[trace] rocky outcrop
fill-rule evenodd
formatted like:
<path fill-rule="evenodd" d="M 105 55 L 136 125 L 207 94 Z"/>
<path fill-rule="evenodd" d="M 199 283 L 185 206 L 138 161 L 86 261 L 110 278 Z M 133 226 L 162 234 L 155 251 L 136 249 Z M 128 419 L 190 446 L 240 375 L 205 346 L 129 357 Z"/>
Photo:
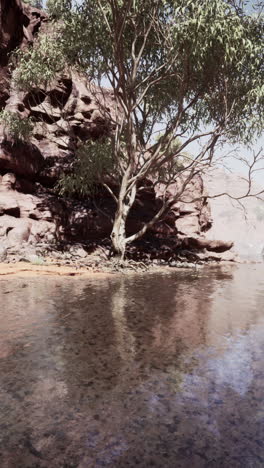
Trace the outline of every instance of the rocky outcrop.
<path fill-rule="evenodd" d="M 8 245 L 19 245 L 24 242 L 35 243 L 41 240 L 52 241 L 56 235 L 56 231 L 60 229 L 60 223 L 63 216 L 63 208 L 61 205 L 61 218 L 58 217 L 59 212 L 58 203 L 54 200 L 49 200 L 46 195 L 43 197 L 20 192 L 16 188 L 16 178 L 14 174 L 10 173 L 6 173 L 1 179 L 0 184 L 0 238 Z"/>
<path fill-rule="evenodd" d="M 39 10 L 25 5 L 19 0 L 0 0 L 0 108 L 18 114 L 22 119 L 31 118 L 35 123 L 32 137 L 29 142 L 15 142 L 4 127 L 0 128 L 0 243 L 10 247 L 14 245 L 48 243 L 64 241 L 71 242 L 99 241 L 109 236 L 114 212 L 114 205 L 108 194 L 102 191 L 97 200 L 80 201 L 64 199 L 56 194 L 53 189 L 63 171 L 70 169 L 79 140 L 96 139 L 113 131 L 117 109 L 112 90 L 97 88 L 84 77 L 72 72 L 60 76 L 46 89 L 42 88 L 34 89 L 29 92 L 19 92 L 10 85 L 8 62 L 11 51 L 18 47 L 24 48 L 33 42 L 38 31 L 47 27 L 48 21 L 46 14 Z M 198 251 L 204 250 L 219 252 L 230 249 L 231 243 L 220 243 L 207 241 L 202 235 L 211 227 L 210 207 L 205 199 L 191 203 L 175 203 L 162 221 L 153 226 L 152 233 L 157 239 L 173 239 L 174 248 L 183 248 Z M 128 221 L 128 230 L 131 234 L 141 227 L 143 222 L 151 218 L 160 205 L 163 187 L 155 188 L 150 180 L 149 187 L 136 202 Z M 204 194 L 203 180 L 199 177 L 195 177 L 187 190 L 197 198 Z M 175 194 L 176 186 L 171 188 L 171 196 Z"/>
<path fill-rule="evenodd" d="M 23 49 L 34 40 L 34 37 L 47 20 L 47 15 L 42 11 L 28 6 L 22 3 L 21 0 L 1 0 L 0 5 L 0 108 L 4 106 L 10 95 L 10 78 L 8 64 L 9 66 L 10 53 L 15 49 L 19 47 Z"/>

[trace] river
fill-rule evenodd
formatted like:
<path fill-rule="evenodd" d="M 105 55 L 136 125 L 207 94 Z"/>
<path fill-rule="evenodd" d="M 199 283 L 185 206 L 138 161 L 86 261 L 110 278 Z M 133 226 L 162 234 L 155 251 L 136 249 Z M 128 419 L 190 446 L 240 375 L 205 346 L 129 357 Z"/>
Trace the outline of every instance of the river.
<path fill-rule="evenodd" d="M 241 468 L 264 468 L 264 264 L 214 267 L 158 273 L 138 274 L 87 279 L 50 277 L 6 277 L 0 280 L 0 468 L 92 468 L 102 467 Z"/>

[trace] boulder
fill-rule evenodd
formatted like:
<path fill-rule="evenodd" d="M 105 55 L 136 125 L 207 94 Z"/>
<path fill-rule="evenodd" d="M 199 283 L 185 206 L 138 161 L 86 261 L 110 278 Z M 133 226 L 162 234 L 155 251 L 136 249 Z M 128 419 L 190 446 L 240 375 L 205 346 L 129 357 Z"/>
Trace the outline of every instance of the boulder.
<path fill-rule="evenodd" d="M 26 177 L 30 180 L 35 179 L 37 175 L 43 167 L 44 163 L 44 158 L 37 147 L 30 143 L 7 141 L 3 128 L 1 134 L 1 127 L 0 129 L 0 167 L 1 171 L 9 171 L 13 172 L 18 175 Z"/>
<path fill-rule="evenodd" d="M 232 248 L 234 243 L 232 241 L 212 240 L 208 239 L 204 237 L 186 237 L 183 242 L 183 244 L 186 248 L 202 250 L 205 249 L 211 252 L 211 251 L 221 253 L 231 249 Z"/>
<path fill-rule="evenodd" d="M 62 173 L 70 171 L 80 141 L 95 140 L 114 131 L 117 118 L 121 113 L 121 109 L 117 108 L 113 91 L 106 88 L 97 87 L 84 76 L 75 71 L 62 73 L 46 88 L 40 87 L 27 91 L 20 91 L 11 85 L 9 61 L 10 53 L 17 47 L 24 49 L 33 43 L 39 31 L 51 33 L 52 24 L 45 13 L 18 0 L 0 0 L 0 108 L 15 113 L 23 119 L 32 118 L 35 123 L 32 136 L 26 141 L 15 141 L 5 127 L 0 127 L 0 245 L 17 246 L 31 245 L 43 242 L 67 241 L 81 243 L 88 241 L 98 241 L 110 236 L 115 207 L 113 201 L 105 191 L 101 191 L 95 204 L 92 200 L 71 200 L 61 197 L 53 190 Z M 200 236 L 211 227 L 210 207 L 207 201 L 202 178 L 197 176 L 190 183 L 183 195 L 181 200 L 173 204 L 170 211 L 152 229 L 150 233 L 158 239 L 173 238 L 173 245 L 178 248 L 182 244 L 194 249 L 222 252 L 231 247 L 231 243 L 209 242 Z M 128 219 L 127 232 L 132 233 L 137 230 L 156 213 L 160 206 L 164 191 L 164 186 L 155 186 L 152 180 L 147 180 L 147 187 L 137 199 Z M 167 196 L 172 199 L 181 187 L 182 182 L 179 176 L 179 181 L 171 187 Z M 86 257 L 86 251 L 79 247 L 73 251 L 76 257 L 82 258 Z"/>
<path fill-rule="evenodd" d="M 19 220 L 18 222 L 17 220 L 17 225 L 9 230 L 8 229 L 7 238 L 9 246 L 16 246 L 22 245 L 23 242 L 28 242 L 30 235 L 32 225 L 30 221 L 28 220 Z"/>

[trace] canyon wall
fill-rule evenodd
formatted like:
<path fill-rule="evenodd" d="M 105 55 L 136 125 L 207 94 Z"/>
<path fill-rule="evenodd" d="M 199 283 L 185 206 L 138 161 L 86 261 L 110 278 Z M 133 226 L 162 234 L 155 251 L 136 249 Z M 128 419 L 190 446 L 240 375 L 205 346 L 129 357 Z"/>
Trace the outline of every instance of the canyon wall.
<path fill-rule="evenodd" d="M 10 54 L 16 47 L 23 48 L 28 47 L 35 39 L 38 32 L 48 27 L 48 17 L 44 12 L 24 4 L 19 0 L 0 0 L 0 108 L 14 113 L 23 119 L 32 118 L 35 123 L 32 136 L 28 142 L 14 141 L 4 125 L 0 126 L 0 244 L 10 246 L 18 246 L 24 243 L 34 244 L 63 242 L 78 243 L 99 242 L 108 237 L 111 231 L 111 219 L 114 213 L 113 201 L 107 193 L 102 190 L 95 200 L 89 199 L 85 200 L 69 199 L 59 196 L 54 187 L 64 171 L 70 172 L 74 159 L 78 141 L 95 140 L 112 132 L 116 107 L 112 89 L 98 89 L 84 76 L 71 72 L 60 76 L 45 89 L 40 87 L 27 92 L 21 91 L 12 86 L 9 66 Z M 232 242 L 211 240 L 203 234 L 211 228 L 212 222 L 209 203 L 205 199 L 190 204 L 176 203 L 162 221 L 154 226 L 151 233 L 153 237 L 172 239 L 174 248 L 214 252 L 218 252 L 216 256 L 231 248 Z M 136 202 L 128 221 L 128 230 L 131 234 L 141 227 L 143 222 L 151 218 L 160 205 L 160 194 L 149 180 L 149 187 Z M 189 186 L 188 190 L 198 197 L 204 194 L 204 183 L 200 177 L 196 177 Z"/>

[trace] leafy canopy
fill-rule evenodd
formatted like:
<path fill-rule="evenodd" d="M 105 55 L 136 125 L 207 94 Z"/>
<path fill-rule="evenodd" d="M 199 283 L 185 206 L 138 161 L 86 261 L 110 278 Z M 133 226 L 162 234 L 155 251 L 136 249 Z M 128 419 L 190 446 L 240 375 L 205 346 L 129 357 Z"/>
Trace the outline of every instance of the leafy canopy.
<path fill-rule="evenodd" d="M 153 118 L 170 126 L 181 106 L 188 107 L 182 114 L 179 125 L 182 130 L 190 132 L 215 123 L 227 126 L 225 136 L 231 140 L 250 141 L 255 133 L 259 134 L 263 127 L 263 99 L 264 95 L 263 64 L 263 16 L 249 16 L 231 0 L 140 0 L 85 0 L 75 3 L 68 0 L 49 0 L 47 5 L 54 20 L 56 32 L 48 36 L 40 36 L 36 46 L 27 51 L 19 52 L 19 66 L 15 74 L 16 83 L 23 88 L 47 83 L 67 64 L 77 66 L 98 82 L 106 78 L 117 93 L 122 92 L 123 104 L 127 107 L 129 98 L 137 107 L 138 133 L 146 144 L 153 129 Z M 144 109 L 145 116 L 141 118 L 141 105 Z"/>
<path fill-rule="evenodd" d="M 232 140 L 250 141 L 253 135 L 260 132 L 263 127 L 263 99 L 264 95 L 263 74 L 263 16 L 246 15 L 242 4 L 227 0 L 142 0 L 86 0 L 74 4 L 68 0 L 61 0 L 54 2 L 50 0 L 49 7 L 54 17 L 62 19 L 63 23 L 59 44 L 67 62 L 78 66 L 98 82 L 103 78 L 107 78 L 116 91 L 122 90 L 124 100 L 131 98 L 138 105 L 146 103 L 148 113 L 148 117 L 138 129 L 146 141 L 149 132 L 152 128 L 153 119 L 168 123 L 176 116 L 180 106 L 191 104 L 181 117 L 180 126 L 182 130 L 195 131 L 202 126 L 227 123 L 227 115 L 229 120 L 225 136 Z"/>
<path fill-rule="evenodd" d="M 29 5 L 35 8 L 42 9 L 43 7 L 43 1 L 41 0 L 23 0 L 24 3 Z"/>
<path fill-rule="evenodd" d="M 204 128 L 214 128 L 216 139 L 250 143 L 255 135 L 259 135 L 263 128 L 264 75 L 263 71 L 263 15 L 246 15 L 243 2 L 232 0 L 153 0 L 86 0 L 75 2 L 68 0 L 49 0 L 47 4 L 54 23 L 52 34 L 41 34 L 33 48 L 17 52 L 18 66 L 14 73 L 14 79 L 20 88 L 25 89 L 45 85 L 67 66 L 77 67 L 98 83 L 105 79 L 113 88 L 116 100 L 122 110 L 124 118 L 116 122 L 119 131 L 113 157 L 123 160 L 117 167 L 123 172 L 125 158 L 130 165 L 131 159 L 131 149 L 134 144 L 137 153 L 156 151 L 157 146 L 162 155 L 161 161 L 168 162 L 169 136 L 172 141 L 180 137 L 187 137 L 187 142 L 200 137 Z M 159 143 L 153 137 L 161 124 L 164 129 Z M 131 143 L 131 127 L 134 128 L 136 142 Z M 183 143 L 177 151 L 179 158 L 187 143 Z"/>

